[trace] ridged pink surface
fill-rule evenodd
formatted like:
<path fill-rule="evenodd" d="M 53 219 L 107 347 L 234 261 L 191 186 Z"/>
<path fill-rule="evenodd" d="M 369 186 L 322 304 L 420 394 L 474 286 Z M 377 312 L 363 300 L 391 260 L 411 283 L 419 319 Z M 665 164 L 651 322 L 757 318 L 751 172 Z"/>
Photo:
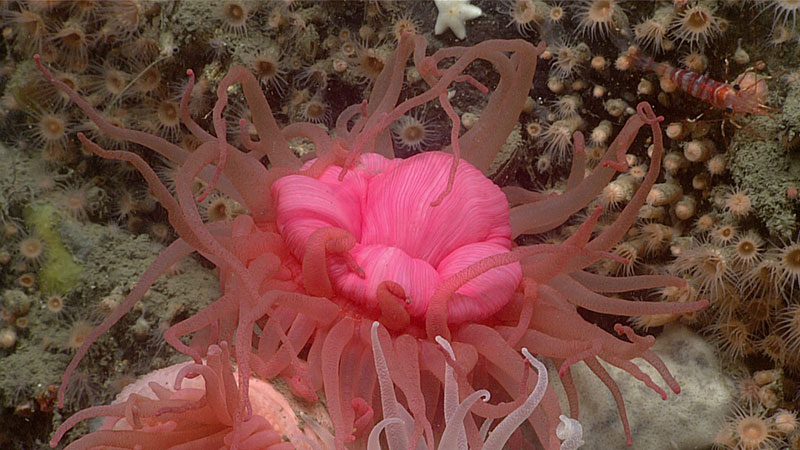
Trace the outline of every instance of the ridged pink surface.
<path fill-rule="evenodd" d="M 362 305 L 376 306 L 376 290 L 381 281 L 393 281 L 402 286 L 411 302 L 406 307 L 411 317 L 424 317 L 433 291 L 445 279 L 471 264 L 491 255 L 507 252 L 511 249 L 508 201 L 500 189 L 473 166 L 463 160 L 459 162 L 453 189 L 438 206 L 430 206 L 445 189 L 453 156 L 442 152 L 425 152 L 406 159 L 389 160 L 375 153 L 362 155 L 357 165 L 339 182 L 340 166 L 331 166 L 317 179 L 299 175 L 280 178 L 271 187 L 276 202 L 278 227 L 294 256 L 302 260 L 308 236 L 322 227 L 338 227 L 346 230 L 359 241 L 350 252 L 366 274 L 364 280 L 348 269 L 340 256 L 328 256 L 328 271 L 337 294 Z M 462 286 L 449 302 L 449 323 L 456 323 L 484 318 L 502 308 L 516 289 L 522 278 L 520 265 L 516 263 L 491 270 Z"/>

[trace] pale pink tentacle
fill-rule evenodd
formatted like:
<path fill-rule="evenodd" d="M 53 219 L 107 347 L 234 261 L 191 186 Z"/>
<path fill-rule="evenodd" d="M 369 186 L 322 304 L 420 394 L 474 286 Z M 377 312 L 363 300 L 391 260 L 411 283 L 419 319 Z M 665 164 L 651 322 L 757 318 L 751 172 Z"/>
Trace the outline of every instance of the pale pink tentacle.
<path fill-rule="evenodd" d="M 354 325 L 352 319 L 345 318 L 332 327 L 325 339 L 322 350 L 322 361 L 323 382 L 327 396 L 329 412 L 334 426 L 335 445 L 337 450 L 344 450 L 344 444 L 352 435 L 352 428 L 348 429 L 344 417 L 345 413 L 342 409 L 341 387 L 339 381 L 340 360 L 345 347 L 353 335 Z"/>

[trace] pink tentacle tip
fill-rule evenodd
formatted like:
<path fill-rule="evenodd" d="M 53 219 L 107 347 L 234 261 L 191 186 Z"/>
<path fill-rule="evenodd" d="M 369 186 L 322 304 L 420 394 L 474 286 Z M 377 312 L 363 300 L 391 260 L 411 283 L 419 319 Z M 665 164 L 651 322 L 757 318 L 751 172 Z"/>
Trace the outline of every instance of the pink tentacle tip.
<path fill-rule="evenodd" d="M 614 325 L 614 330 L 620 335 L 624 334 L 632 343 L 637 344 L 644 344 L 649 347 L 653 344 L 655 340 L 654 336 L 650 335 L 645 336 L 641 336 L 635 333 L 633 329 L 629 326 L 623 325 L 619 323 Z"/>
<path fill-rule="evenodd" d="M 478 90 L 483 94 L 488 94 L 489 91 L 488 88 L 473 77 L 469 75 L 463 75 L 456 78 L 456 81 L 465 82 L 469 84 Z"/>
<path fill-rule="evenodd" d="M 602 162 L 602 167 L 611 168 L 618 172 L 626 172 L 629 166 L 628 166 L 627 162 L 614 161 L 610 160 L 606 160 Z"/>
<path fill-rule="evenodd" d="M 361 397 L 356 397 L 351 401 L 351 405 L 356 416 L 353 427 L 356 433 L 360 434 L 364 432 L 373 420 L 374 414 L 373 408 Z"/>
<path fill-rule="evenodd" d="M 213 190 L 213 188 L 206 188 L 204 192 L 199 195 L 196 200 L 197 203 L 201 203 L 206 200 Z"/>
<path fill-rule="evenodd" d="M 346 167 L 341 167 L 341 169 L 337 178 L 339 182 L 343 182 L 346 175 L 348 171 L 348 168 Z"/>
<path fill-rule="evenodd" d="M 348 251 L 344 256 L 346 264 L 349 270 L 356 274 L 359 278 L 363 279 L 367 278 L 363 267 L 359 266 L 355 258 Z"/>
<path fill-rule="evenodd" d="M 33 57 L 37 65 L 39 71 L 43 74 L 47 81 L 53 83 L 54 81 L 52 74 L 44 67 L 44 65 L 41 60 L 41 56 L 39 54 L 35 54 Z"/>
<path fill-rule="evenodd" d="M 664 116 L 656 116 L 650 104 L 646 102 L 642 102 L 637 105 L 637 112 L 642 120 L 648 125 L 653 125 L 660 122 L 664 120 Z"/>
<path fill-rule="evenodd" d="M 368 114 L 368 101 L 365 99 L 363 99 L 361 105 L 361 112 L 362 116 L 366 117 Z"/>
<path fill-rule="evenodd" d="M 605 208 L 601 205 L 599 205 L 595 207 L 586 223 L 592 223 L 592 229 L 597 222 L 602 214 Z"/>
<path fill-rule="evenodd" d="M 575 131 L 573 134 L 573 154 L 578 154 L 585 153 L 585 140 L 582 131 Z"/>
<path fill-rule="evenodd" d="M 610 252 L 597 252 L 604 258 L 617 262 L 621 264 L 626 265 L 630 264 L 630 260 Z"/>
<path fill-rule="evenodd" d="M 427 56 L 421 60 L 420 67 L 418 67 L 418 72 L 422 75 L 429 74 L 429 73 L 436 77 L 440 76 L 439 72 L 436 66 L 435 59 L 431 56 Z"/>

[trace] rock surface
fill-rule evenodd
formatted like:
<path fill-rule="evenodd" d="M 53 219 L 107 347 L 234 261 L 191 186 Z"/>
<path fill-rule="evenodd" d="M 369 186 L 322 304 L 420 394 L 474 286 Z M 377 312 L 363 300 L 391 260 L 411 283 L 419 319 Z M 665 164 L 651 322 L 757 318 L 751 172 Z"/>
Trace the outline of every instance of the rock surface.
<path fill-rule="evenodd" d="M 655 370 L 642 360 L 633 360 L 641 369 L 668 392 L 668 399 L 663 402 L 657 394 L 627 373 L 607 364 L 602 364 L 619 386 L 624 398 L 633 438 L 633 447 L 627 447 L 621 422 L 611 394 L 598 378 L 583 364 L 574 364 L 572 371 L 579 394 L 580 422 L 583 426 L 585 443 L 581 450 L 633 449 L 646 450 L 699 449 L 710 448 L 717 430 L 729 410 L 733 397 L 734 382 L 723 372 L 714 348 L 689 328 L 677 325 L 665 330 L 657 339 L 652 349 L 662 359 L 682 388 L 678 396 L 668 389 Z M 569 411 L 560 385 L 557 389 L 564 412 Z M 558 373 L 551 367 L 551 379 L 558 379 Z"/>

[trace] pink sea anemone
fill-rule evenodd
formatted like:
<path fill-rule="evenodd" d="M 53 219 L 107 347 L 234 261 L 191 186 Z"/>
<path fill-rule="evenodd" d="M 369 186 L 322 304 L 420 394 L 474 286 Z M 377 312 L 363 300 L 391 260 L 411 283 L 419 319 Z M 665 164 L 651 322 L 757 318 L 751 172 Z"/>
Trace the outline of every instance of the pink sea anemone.
<path fill-rule="evenodd" d="M 194 250 L 218 266 L 223 296 L 193 316 L 165 330 L 165 340 L 200 366 L 222 342 L 236 342 L 233 353 L 238 369 L 238 403 L 228 406 L 234 438 L 225 444 L 241 447 L 254 419 L 248 387 L 252 375 L 265 379 L 282 376 L 296 395 L 313 402 L 324 393 L 332 422 L 335 449 L 363 447 L 374 425 L 389 413 L 379 407 L 388 379 L 402 394 L 400 402 L 414 420 L 408 444 L 422 441 L 431 449 L 439 439 L 449 402 L 441 399 L 448 375 L 457 378 L 459 403 L 475 397 L 475 388 L 488 388 L 494 404 L 478 402 L 466 413 L 463 426 L 470 447 L 481 447 L 481 426 L 516 411 L 536 389 L 538 378 L 519 351 L 523 347 L 558 364 L 573 418 L 578 417 L 577 397 L 569 366 L 582 360 L 612 391 L 630 444 L 630 433 L 620 391 L 599 360 L 622 368 L 666 398 L 666 393 L 630 361 L 641 357 L 654 366 L 675 393 L 680 389 L 661 360 L 649 350 L 655 338 L 637 336 L 628 326 L 614 326 L 625 341 L 582 319 L 577 308 L 624 316 L 680 313 L 699 310 L 707 303 L 656 303 L 629 301 L 601 294 L 685 284 L 672 276 L 604 277 L 584 269 L 602 258 L 616 258 L 608 252 L 627 232 L 657 177 L 663 149 L 660 121 L 648 104 L 640 104 L 595 170 L 586 176 L 582 134 L 575 133 L 574 156 L 565 194 L 546 196 L 515 187 L 500 189 L 484 175 L 518 119 L 530 90 L 538 55 L 545 49 L 520 40 L 483 42 L 472 47 L 446 48 L 427 57 L 424 37 L 406 35 L 374 82 L 369 100 L 346 108 L 335 122 L 334 137 L 310 122 L 278 126 L 256 78 L 243 67 L 233 67 L 220 83 L 213 113 L 214 135 L 202 129 L 187 113 L 193 75 L 180 108 L 183 122 L 202 144 L 191 153 L 158 137 L 112 125 L 40 65 L 47 78 L 64 91 L 104 131 L 118 139 L 144 145 L 179 165 L 174 198 L 143 159 L 128 151 L 107 151 L 79 135 L 86 148 L 103 157 L 131 162 L 140 171 L 164 207 L 179 238 L 158 257 L 116 311 L 92 333 L 65 372 L 66 381 L 93 341 L 129 311 L 159 276 Z M 652 163 L 640 186 L 614 223 L 592 238 L 599 209 L 563 244 L 516 245 L 516 237 L 553 230 L 591 202 L 616 173 L 627 170 L 625 153 L 644 124 L 653 131 Z M 437 100 L 452 122 L 449 148 L 394 160 L 390 125 L 414 108 Z M 465 82 L 487 94 L 490 90 L 463 71 L 479 58 L 492 64 L 500 76 L 477 123 L 460 137 L 460 120 L 447 96 L 453 83 Z M 202 178 L 250 211 L 230 221 L 203 223 L 191 187 L 195 176 Z M 250 140 L 249 123 L 241 121 L 243 151 L 228 144 L 223 116 L 230 85 L 241 82 L 259 140 Z M 547 386 L 539 405 L 527 420 L 544 448 L 557 450 L 560 409 L 552 388 Z M 407 62 L 410 57 L 429 90 L 399 102 Z M 375 320 L 380 323 L 381 347 L 390 376 L 377 377 L 371 332 Z M 53 445 L 78 421 L 90 416 L 119 415 L 121 406 L 107 412 L 101 407 L 90 408 L 60 426 Z M 299 137 L 311 139 L 317 151 L 304 162 L 289 149 L 287 140 Z M 452 343 L 452 356 L 441 351 L 436 339 Z M 188 420 L 198 405 L 186 404 L 181 410 Z M 180 338 L 192 335 L 189 346 Z M 266 156 L 270 169 L 260 162 Z"/>
<path fill-rule="evenodd" d="M 227 344 L 223 341 L 221 346 L 209 345 L 206 362 L 200 364 L 192 362 L 177 364 L 152 373 L 133 384 L 126 386 L 112 405 L 90 408 L 70 417 L 54 436 L 52 442 L 54 447 L 68 429 L 81 421 L 94 417 L 105 418 L 99 430 L 73 442 L 66 448 L 94 448 L 102 446 L 117 448 L 169 448 L 181 444 L 194 448 L 220 448 L 238 442 L 241 448 L 280 450 L 294 450 L 296 446 L 284 440 L 284 436 L 298 442 L 308 439 L 297 425 L 299 420 L 293 413 L 289 404 L 275 388 L 265 381 L 255 380 L 249 385 L 252 411 L 252 418 L 245 427 L 233 428 L 235 411 L 241 403 Z"/>

